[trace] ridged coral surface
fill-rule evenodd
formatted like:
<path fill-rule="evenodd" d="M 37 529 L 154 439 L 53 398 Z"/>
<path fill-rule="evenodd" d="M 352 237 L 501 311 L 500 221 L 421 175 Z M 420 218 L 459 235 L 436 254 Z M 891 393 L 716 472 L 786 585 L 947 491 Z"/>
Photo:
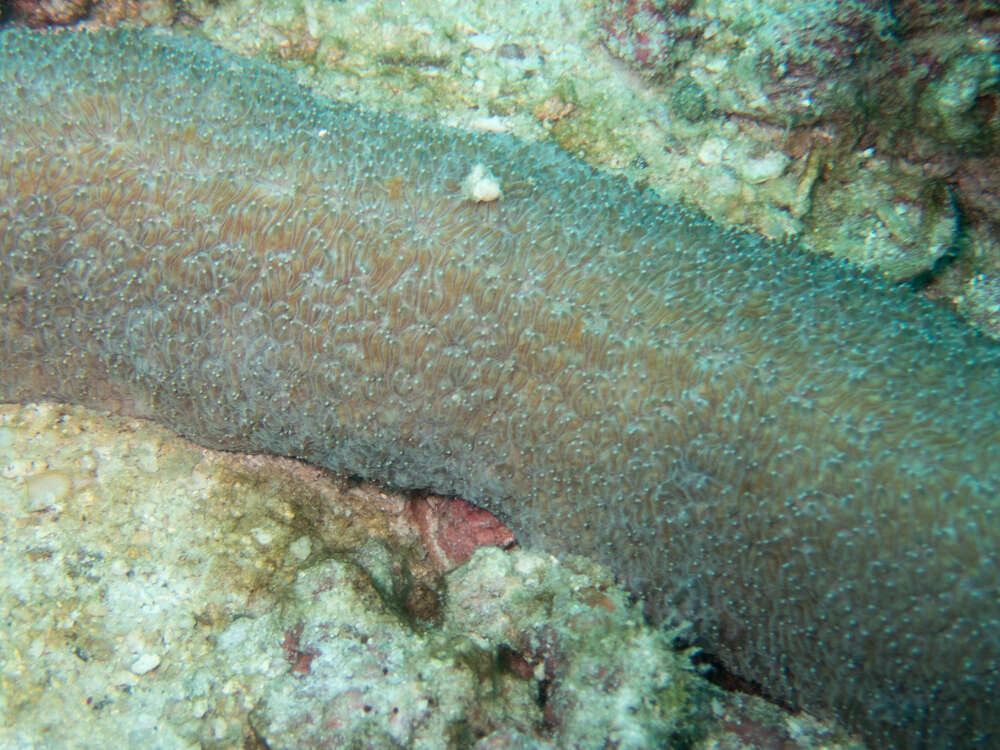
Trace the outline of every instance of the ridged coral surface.
<path fill-rule="evenodd" d="M 0 38 L 0 399 L 58 397 L 150 416 L 207 445 L 281 453 L 394 484 L 460 494 L 502 516 L 527 544 L 602 558 L 646 597 L 650 615 L 690 618 L 703 645 L 770 694 L 821 712 L 834 711 L 879 746 L 940 747 L 1000 742 L 1000 572 L 996 566 L 1000 483 L 1000 350 L 968 333 L 947 314 L 834 266 L 730 232 L 680 208 L 665 206 L 545 145 L 464 134 L 357 111 L 313 99 L 280 73 L 193 42 L 145 33 L 33 35 L 8 30 Z M 470 203 L 461 184 L 479 163 L 501 181 L 502 197 L 492 203 Z"/>

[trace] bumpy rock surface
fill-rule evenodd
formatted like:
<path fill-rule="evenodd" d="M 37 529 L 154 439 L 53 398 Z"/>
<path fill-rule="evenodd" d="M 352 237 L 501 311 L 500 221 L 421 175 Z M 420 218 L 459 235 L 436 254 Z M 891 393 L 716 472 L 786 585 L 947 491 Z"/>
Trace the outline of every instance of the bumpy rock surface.
<path fill-rule="evenodd" d="M 758 700 L 729 695 L 701 682 L 661 634 L 644 626 L 606 570 L 578 559 L 563 564 L 546 555 L 481 551 L 448 577 L 429 576 L 405 498 L 337 479 L 290 461 L 210 452 L 141 421 L 112 419 L 77 408 L 41 405 L 0 408 L 0 642 L 3 658 L 0 668 L 0 746 L 7 748 L 94 747 L 201 748 L 417 747 L 436 748 L 598 748 L 611 738 L 621 747 L 731 747 L 739 740 L 784 741 L 806 748 L 844 741 L 843 736 L 804 717 L 787 716 Z M 410 607 L 415 580 L 431 589 L 437 605 L 425 620 Z"/>

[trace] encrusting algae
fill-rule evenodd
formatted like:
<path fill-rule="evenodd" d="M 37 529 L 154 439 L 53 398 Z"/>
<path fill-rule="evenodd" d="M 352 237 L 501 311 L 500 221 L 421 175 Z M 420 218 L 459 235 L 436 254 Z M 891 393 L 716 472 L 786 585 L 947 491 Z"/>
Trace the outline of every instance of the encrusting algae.
<path fill-rule="evenodd" d="M 59 398 L 151 417 L 208 446 L 283 454 L 392 484 L 461 495 L 501 516 L 528 546 L 590 555 L 610 564 L 644 600 L 652 618 L 689 618 L 702 646 L 772 696 L 841 718 L 875 744 L 901 747 L 990 746 L 1000 738 L 997 539 L 1000 478 L 1000 351 L 942 311 L 835 266 L 729 231 L 683 209 L 664 205 L 550 147 L 501 136 L 471 135 L 361 112 L 311 97 L 278 71 L 195 42 L 147 33 L 40 35 L 7 30 L 0 37 L 0 335 L 0 399 Z M 503 190 L 494 201 L 470 201 L 462 183 L 479 164 Z"/>

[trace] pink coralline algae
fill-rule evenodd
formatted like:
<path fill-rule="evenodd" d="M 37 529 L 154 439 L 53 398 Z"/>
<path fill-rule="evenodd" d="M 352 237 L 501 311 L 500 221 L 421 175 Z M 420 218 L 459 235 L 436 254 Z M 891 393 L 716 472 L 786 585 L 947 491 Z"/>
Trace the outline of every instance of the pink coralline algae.
<path fill-rule="evenodd" d="M 311 664 L 314 658 L 321 654 L 317 649 L 301 646 L 301 638 L 304 626 L 300 623 L 286 631 L 282 646 L 286 660 L 290 665 L 290 673 L 304 675 L 311 673 Z"/>
<path fill-rule="evenodd" d="M 92 0 L 10 0 L 10 10 L 12 17 L 33 28 L 40 28 L 52 25 L 67 25 L 72 24 L 86 17 L 92 6 Z"/>
<path fill-rule="evenodd" d="M 490 513 L 462 500 L 423 496 L 415 499 L 408 504 L 407 510 L 423 545 L 432 559 L 436 568 L 444 572 L 452 570 L 468 560 L 476 549 L 482 546 L 493 546 L 505 549 L 511 547 L 515 542 L 513 532 L 501 523 Z"/>
<path fill-rule="evenodd" d="M 603 4 L 600 15 L 603 40 L 610 52 L 635 68 L 667 80 L 676 74 L 687 79 L 693 51 L 702 51 L 704 59 L 693 67 L 708 64 L 717 75 L 719 101 L 713 103 L 722 111 L 783 125 L 813 122 L 841 111 L 853 111 L 862 93 L 870 62 L 866 57 L 886 36 L 893 20 L 882 4 L 867 0 L 833 3 L 796 4 L 783 10 L 775 8 L 759 9 L 741 3 L 705 10 L 688 1 L 670 2 L 618 0 Z M 684 70 L 679 74 L 675 70 L 684 64 Z"/>
<path fill-rule="evenodd" d="M 604 42 L 613 54 L 642 68 L 654 71 L 669 64 L 673 57 L 674 46 L 678 41 L 696 36 L 698 32 L 697 26 L 691 24 L 687 16 L 693 0 L 677 0 L 670 2 L 647 0 L 612 0 L 605 3 L 600 13 L 601 27 L 604 33 Z"/>

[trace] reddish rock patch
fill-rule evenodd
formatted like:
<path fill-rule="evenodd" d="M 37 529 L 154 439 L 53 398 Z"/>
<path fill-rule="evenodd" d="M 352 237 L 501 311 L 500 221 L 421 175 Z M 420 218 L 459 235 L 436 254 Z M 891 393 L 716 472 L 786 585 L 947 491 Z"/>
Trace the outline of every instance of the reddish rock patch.
<path fill-rule="evenodd" d="M 510 550 L 516 542 L 513 532 L 488 512 L 463 500 L 426 496 L 414 499 L 408 504 L 407 512 L 423 545 L 433 560 L 436 567 L 445 572 L 452 570 L 468 560 L 479 546 L 492 546 Z"/>

